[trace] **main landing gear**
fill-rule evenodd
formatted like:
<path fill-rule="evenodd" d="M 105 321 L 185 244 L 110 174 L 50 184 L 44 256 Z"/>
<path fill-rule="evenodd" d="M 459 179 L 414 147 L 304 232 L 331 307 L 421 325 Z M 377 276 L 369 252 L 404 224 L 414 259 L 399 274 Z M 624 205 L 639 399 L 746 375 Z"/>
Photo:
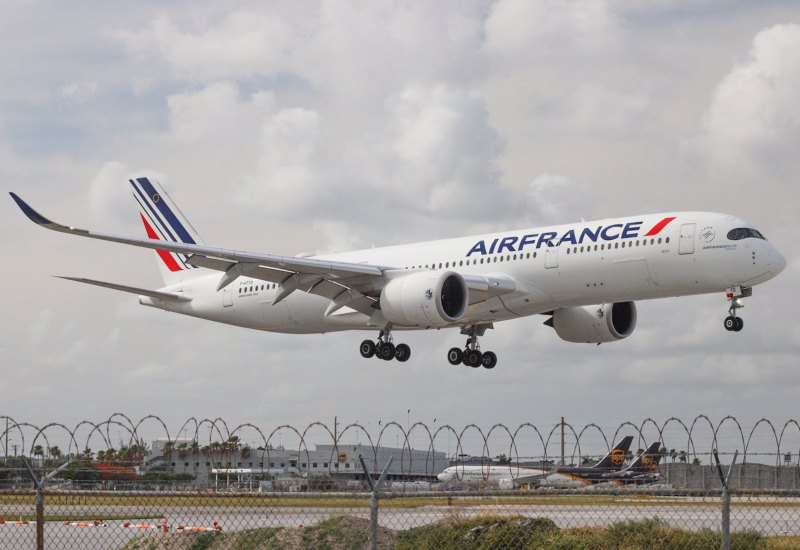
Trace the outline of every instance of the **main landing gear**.
<path fill-rule="evenodd" d="M 365 358 L 376 357 L 388 361 L 395 359 L 401 362 L 407 361 L 410 357 L 411 350 L 409 346 L 405 344 L 399 344 L 395 346 L 392 341 L 391 330 L 391 326 L 381 330 L 377 342 L 369 340 L 364 340 L 360 346 L 360 354 Z"/>
<path fill-rule="evenodd" d="M 741 298 L 752 296 L 752 288 L 746 287 L 740 287 L 739 286 L 728 289 L 727 296 L 731 303 L 729 310 L 729 316 L 725 318 L 724 323 L 725 330 L 738 332 L 743 329 L 744 323 L 741 317 L 738 317 L 736 313 L 738 309 L 745 307 L 741 302 Z"/>
<path fill-rule="evenodd" d="M 477 330 L 474 326 L 470 331 L 464 350 L 456 347 L 450 349 L 448 353 L 448 361 L 453 365 L 463 364 L 474 368 L 482 366 L 487 369 L 491 369 L 495 367 L 497 363 L 497 357 L 495 353 L 490 351 L 481 353 L 478 338 Z"/>

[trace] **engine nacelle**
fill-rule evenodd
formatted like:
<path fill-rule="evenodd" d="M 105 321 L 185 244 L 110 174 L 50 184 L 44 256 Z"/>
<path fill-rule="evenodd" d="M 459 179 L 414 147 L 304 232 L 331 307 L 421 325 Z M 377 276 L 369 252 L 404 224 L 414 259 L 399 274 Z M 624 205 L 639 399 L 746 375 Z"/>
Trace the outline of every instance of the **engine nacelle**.
<path fill-rule="evenodd" d="M 437 270 L 414 273 L 391 281 L 382 290 L 380 298 L 381 311 L 387 320 L 398 325 L 423 326 L 443 326 L 459 320 L 466 313 L 469 302 L 469 297 L 467 283 L 461 275 L 452 271 Z"/>
<path fill-rule="evenodd" d="M 500 490 L 511 490 L 515 489 L 515 483 L 513 479 L 500 479 L 498 482 L 498 486 Z"/>
<path fill-rule="evenodd" d="M 555 310 L 552 320 L 552 325 L 560 338 L 566 341 L 578 343 L 602 343 L 611 342 L 626 338 L 634 331 L 637 319 L 636 307 L 634 302 L 621 302 L 608 305 L 604 305 L 589 307 L 569 307 Z"/>

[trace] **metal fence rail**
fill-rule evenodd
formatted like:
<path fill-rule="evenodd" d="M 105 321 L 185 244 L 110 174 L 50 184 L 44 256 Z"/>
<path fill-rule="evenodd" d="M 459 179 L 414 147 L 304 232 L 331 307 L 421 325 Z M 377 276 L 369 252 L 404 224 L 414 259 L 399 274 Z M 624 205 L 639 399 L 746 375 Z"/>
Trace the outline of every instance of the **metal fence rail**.
<path fill-rule="evenodd" d="M 723 490 L 644 490 L 640 488 L 628 490 L 451 491 L 408 493 L 321 492 L 317 493 L 220 493 L 177 491 L 43 491 L 42 548 L 99 550 L 282 549 L 440 548 L 444 549 L 611 548 L 627 549 L 646 548 L 722 548 Z M 800 548 L 800 491 L 729 491 L 731 548 Z M 32 491 L 0 491 L 0 549 L 37 548 L 36 494 Z M 380 502 L 370 530 L 370 501 Z"/>

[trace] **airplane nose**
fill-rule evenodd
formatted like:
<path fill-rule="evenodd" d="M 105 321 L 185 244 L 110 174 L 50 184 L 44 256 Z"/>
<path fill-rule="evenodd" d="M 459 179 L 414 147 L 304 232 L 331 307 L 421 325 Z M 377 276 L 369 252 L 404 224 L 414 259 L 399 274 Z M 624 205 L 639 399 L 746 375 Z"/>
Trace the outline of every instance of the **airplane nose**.
<path fill-rule="evenodd" d="M 775 277 L 779 274 L 785 269 L 787 265 L 787 261 L 783 255 L 776 249 L 772 251 L 770 261 L 770 271 Z"/>

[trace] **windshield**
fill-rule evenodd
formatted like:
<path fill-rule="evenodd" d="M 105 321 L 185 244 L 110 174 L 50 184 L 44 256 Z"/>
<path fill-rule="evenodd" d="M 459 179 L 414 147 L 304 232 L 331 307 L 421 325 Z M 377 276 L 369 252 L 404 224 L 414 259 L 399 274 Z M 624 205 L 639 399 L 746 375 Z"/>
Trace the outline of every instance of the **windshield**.
<path fill-rule="evenodd" d="M 726 237 L 730 240 L 739 240 L 747 238 L 755 238 L 759 239 L 766 240 L 764 236 L 758 231 L 754 229 L 748 228 L 735 228 L 730 231 Z"/>

